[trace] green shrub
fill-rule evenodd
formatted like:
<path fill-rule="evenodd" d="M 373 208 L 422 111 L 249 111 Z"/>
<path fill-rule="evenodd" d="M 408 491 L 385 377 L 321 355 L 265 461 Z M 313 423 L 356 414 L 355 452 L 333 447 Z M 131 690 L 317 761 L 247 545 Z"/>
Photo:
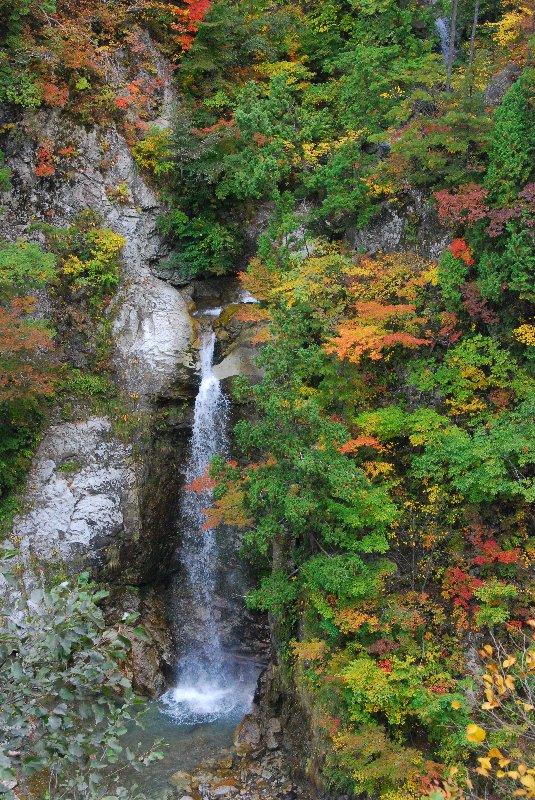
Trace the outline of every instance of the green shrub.
<path fill-rule="evenodd" d="M 71 584 L 65 581 L 49 589 L 37 587 L 27 594 L 16 560 L 17 551 L 6 542 L 0 550 L 0 571 L 11 585 L 11 591 L 0 593 L 0 614 L 3 624 L 0 646 L 0 675 L 2 686 L 2 703 L 0 709 L 0 741 L 2 748 L 0 763 L 0 782 L 21 781 L 43 770 L 47 771 L 48 797 L 102 797 L 109 794 L 109 769 L 122 761 L 135 768 L 163 756 L 157 751 L 140 755 L 123 745 L 120 741 L 136 718 L 134 713 L 143 703 L 134 696 L 130 682 L 122 673 L 131 643 L 119 629 L 107 629 L 99 604 L 108 594 L 90 583 L 87 574 L 82 574 Z M 123 623 L 131 626 L 138 615 L 130 615 Z M 133 632 L 140 637 L 146 635 L 140 627 Z M 16 794 L 7 790 L 7 797 L 14 798 Z"/>

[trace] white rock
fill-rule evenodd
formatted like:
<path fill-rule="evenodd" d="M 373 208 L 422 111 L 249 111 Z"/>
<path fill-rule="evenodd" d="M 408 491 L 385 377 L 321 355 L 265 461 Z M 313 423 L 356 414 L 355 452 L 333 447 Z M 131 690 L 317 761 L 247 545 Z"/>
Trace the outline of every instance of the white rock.
<path fill-rule="evenodd" d="M 147 274 L 143 281 L 131 283 L 125 290 L 118 315 L 113 326 L 116 351 L 115 363 L 123 384 L 128 391 L 143 395 L 156 394 L 168 388 L 175 376 L 178 365 L 192 366 L 190 348 L 192 337 L 192 324 L 186 300 L 176 288 Z"/>
<path fill-rule="evenodd" d="M 212 797 L 224 797 L 230 794 L 233 794 L 237 792 L 237 787 L 230 785 L 223 785 L 211 790 L 210 794 L 211 792 Z"/>
<path fill-rule="evenodd" d="M 125 505 L 129 506 L 129 519 L 136 518 L 136 514 L 132 514 L 132 506 L 135 502 L 135 474 L 128 461 L 132 450 L 113 435 L 110 421 L 104 418 L 93 417 L 84 422 L 59 424 L 52 427 L 45 436 L 37 452 L 28 481 L 25 501 L 28 509 L 15 520 L 14 534 L 20 538 L 22 551 L 47 561 L 63 560 L 67 563 L 94 557 L 97 550 L 104 546 L 123 529 Z M 72 461 L 72 471 L 65 473 L 59 468 Z"/>

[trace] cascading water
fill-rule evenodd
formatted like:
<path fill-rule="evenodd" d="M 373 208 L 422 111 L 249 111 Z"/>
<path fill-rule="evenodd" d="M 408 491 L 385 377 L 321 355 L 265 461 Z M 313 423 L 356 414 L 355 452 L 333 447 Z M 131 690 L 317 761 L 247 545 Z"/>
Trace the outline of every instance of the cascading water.
<path fill-rule="evenodd" d="M 185 652 L 181 653 L 176 673 L 176 686 L 162 697 L 163 710 L 179 724 L 192 724 L 210 722 L 247 711 L 252 698 L 253 684 L 223 651 L 214 601 L 217 573 L 218 546 L 215 531 L 204 527 L 206 519 L 203 511 L 211 502 L 211 490 L 200 491 L 187 488 L 194 481 L 204 475 L 214 456 L 228 454 L 227 425 L 229 402 L 213 372 L 215 333 L 210 319 L 218 315 L 222 309 L 213 309 L 202 313 L 204 321 L 201 339 L 200 358 L 201 381 L 195 403 L 193 428 L 189 458 L 185 472 L 186 484 L 180 503 L 181 525 L 183 532 L 180 553 L 182 573 L 188 585 L 188 594 L 195 608 L 191 608 L 191 618 L 185 623 L 194 627 L 194 637 L 189 637 Z"/>
<path fill-rule="evenodd" d="M 450 25 L 450 20 L 446 17 L 438 17 L 435 22 L 435 28 L 440 38 L 441 52 L 444 64 L 447 64 L 449 55 Z"/>

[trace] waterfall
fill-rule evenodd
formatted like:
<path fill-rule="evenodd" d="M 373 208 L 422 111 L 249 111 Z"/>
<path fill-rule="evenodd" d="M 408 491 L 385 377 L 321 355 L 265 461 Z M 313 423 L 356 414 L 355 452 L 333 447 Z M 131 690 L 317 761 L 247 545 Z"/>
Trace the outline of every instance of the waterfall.
<path fill-rule="evenodd" d="M 449 19 L 445 17 L 438 17 L 435 22 L 435 28 L 440 38 L 441 52 L 444 64 L 447 64 L 449 55 L 450 24 Z"/>
<path fill-rule="evenodd" d="M 214 602 L 218 548 L 215 530 L 205 529 L 206 516 L 201 512 L 211 503 L 211 490 L 200 492 L 187 488 L 196 479 L 204 475 L 214 455 L 228 455 L 227 424 L 229 402 L 213 372 L 215 333 L 211 321 L 222 309 L 213 309 L 201 313 L 204 319 L 199 357 L 200 363 L 200 384 L 194 407 L 194 418 L 189 457 L 185 472 L 186 486 L 182 493 L 180 505 L 180 519 L 182 534 L 179 554 L 182 579 L 187 582 L 192 605 L 184 623 L 194 628 L 194 635 L 180 656 L 176 671 L 176 686 L 162 697 L 163 710 L 179 723 L 192 724 L 215 721 L 234 712 L 245 713 L 251 699 L 242 676 L 237 674 L 230 658 L 223 652 Z"/>
<path fill-rule="evenodd" d="M 213 565 L 217 557 L 217 545 L 214 530 L 204 530 L 205 516 L 202 511 L 210 502 L 212 494 L 208 491 L 200 493 L 187 488 L 183 492 L 181 507 L 184 530 L 181 553 L 181 562 L 192 594 L 205 611 L 203 628 L 197 631 L 197 641 L 196 652 L 189 652 L 183 656 L 182 678 L 186 677 L 192 669 L 198 678 L 201 672 L 207 679 L 213 676 L 221 661 L 221 645 L 217 625 L 214 618 L 213 599 L 215 588 L 215 574 Z M 215 455 L 225 455 L 227 448 L 226 427 L 228 400 L 222 392 L 221 387 L 212 370 L 215 339 L 215 334 L 211 325 L 202 335 L 200 354 L 201 382 L 195 403 L 194 420 L 189 459 L 185 474 L 187 486 L 205 473 Z"/>

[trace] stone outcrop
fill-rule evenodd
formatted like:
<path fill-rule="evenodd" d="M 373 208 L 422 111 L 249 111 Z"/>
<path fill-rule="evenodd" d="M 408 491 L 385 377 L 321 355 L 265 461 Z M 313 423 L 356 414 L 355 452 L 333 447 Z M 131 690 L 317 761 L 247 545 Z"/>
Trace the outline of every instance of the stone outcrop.
<path fill-rule="evenodd" d="M 506 93 L 520 75 L 522 71 L 522 67 L 518 64 L 510 63 L 492 77 L 484 93 L 484 99 L 486 104 L 493 106 L 498 106 L 502 101 Z"/>
<path fill-rule="evenodd" d="M 115 349 L 114 362 L 122 385 L 128 393 L 144 396 L 157 396 L 163 394 L 178 377 L 186 377 L 188 370 L 194 369 L 194 361 L 191 349 L 193 331 L 186 298 L 172 286 L 147 274 L 140 282 L 131 283 L 125 291 L 113 328 Z"/>
<path fill-rule="evenodd" d="M 171 674 L 174 657 L 173 644 L 166 618 L 165 600 L 158 588 L 143 588 L 124 587 L 112 592 L 108 601 L 106 618 L 107 624 L 119 626 L 122 633 L 129 638 L 132 644 L 129 661 L 126 665 L 126 672 L 136 690 L 151 697 L 158 697 L 167 687 L 167 680 Z M 125 614 L 139 614 L 146 634 L 142 636 L 133 628 L 125 625 L 122 620 Z"/>
<path fill-rule="evenodd" d="M 403 207 L 386 202 L 381 204 L 379 212 L 362 228 L 349 230 L 346 239 L 351 248 L 373 254 L 380 252 L 394 253 L 406 250 L 414 251 L 426 259 L 437 260 L 442 251 L 449 243 L 451 236 L 449 232 L 439 224 L 436 212 L 429 202 L 429 198 L 422 192 L 412 191 Z"/>
<path fill-rule="evenodd" d="M 234 745 L 237 754 L 244 762 L 275 757 L 283 764 L 285 773 L 305 791 L 307 797 L 335 800 L 325 789 L 322 774 L 323 759 L 327 748 L 323 726 L 319 723 L 322 711 L 311 699 L 308 693 L 290 673 L 284 665 L 271 663 L 263 672 L 259 679 L 252 709 L 237 728 L 234 737 Z"/>
<path fill-rule="evenodd" d="M 12 240 L 22 237 L 45 243 L 36 221 L 66 228 L 84 211 L 96 211 L 105 226 L 124 236 L 123 275 L 119 291 L 109 307 L 111 335 L 111 365 L 132 420 L 139 422 L 117 436 L 117 418 L 77 411 L 72 421 L 64 421 L 56 414 L 35 455 L 14 533 L 20 541 L 29 578 L 33 566 L 72 573 L 89 567 L 113 589 L 117 613 L 133 604 L 125 592 L 127 586 L 138 587 L 140 622 L 150 631 L 151 641 L 135 640 L 131 665 L 134 684 L 147 694 L 157 695 L 164 687 L 173 649 L 163 613 L 146 600 L 153 591 L 168 605 L 179 528 L 176 518 L 198 378 L 194 309 L 232 304 L 240 293 L 234 281 L 203 281 L 188 285 L 164 265 L 170 248 L 158 228 L 158 219 L 164 208 L 155 190 L 142 178 L 123 135 L 113 127 L 81 127 L 58 110 L 18 111 L 0 108 L 0 123 L 15 122 L 2 145 L 11 171 L 11 191 L 1 193 L 0 238 Z M 257 375 L 248 326 L 234 323 L 228 312 L 229 324 L 219 330 L 218 371 L 227 380 L 238 374 Z M 156 124 L 169 124 L 173 101 L 168 65 L 155 58 L 163 83 L 159 107 L 153 111 Z M 55 173 L 45 178 L 35 173 L 37 146 L 44 142 L 53 143 L 54 153 L 67 153 L 54 161 Z M 226 600 L 221 602 L 220 619 L 229 641 L 255 623 L 249 619 L 237 623 Z M 72 364 L 83 369 L 89 358 L 74 334 L 65 353 Z M 55 299 L 42 295 L 38 312 L 49 316 Z M 231 580 L 238 580 L 239 564 L 232 562 Z M 123 78 L 120 68 L 114 79 L 118 87 Z M 252 643 L 261 636 L 255 628 Z"/>
<path fill-rule="evenodd" d="M 104 418 L 92 417 L 85 422 L 57 424 L 47 432 L 38 450 L 28 480 L 25 502 L 27 509 L 15 520 L 14 533 L 20 541 L 23 552 L 45 563 L 60 561 L 72 568 L 88 567 L 88 558 L 94 561 L 105 547 L 128 531 L 129 536 L 138 535 L 140 526 L 139 505 L 136 490 L 136 475 L 129 461 L 131 447 L 124 444 L 113 435 L 110 421 Z"/>

